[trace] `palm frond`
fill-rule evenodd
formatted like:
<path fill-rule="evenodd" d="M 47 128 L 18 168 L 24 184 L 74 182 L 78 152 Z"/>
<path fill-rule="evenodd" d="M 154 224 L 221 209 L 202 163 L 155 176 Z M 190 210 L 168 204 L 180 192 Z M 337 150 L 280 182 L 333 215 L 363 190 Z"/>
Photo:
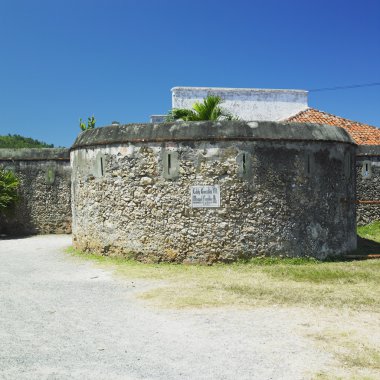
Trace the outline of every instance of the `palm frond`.
<path fill-rule="evenodd" d="M 202 103 L 198 102 L 196 102 L 193 106 L 193 108 L 198 115 L 198 120 L 216 120 L 219 116 L 221 111 L 219 107 L 218 106 L 222 101 L 222 100 L 219 96 L 215 96 L 209 95 L 204 99 Z"/>
<path fill-rule="evenodd" d="M 222 109 L 219 105 L 223 102 L 222 98 L 218 96 L 209 95 L 201 102 L 195 102 L 192 107 L 192 110 L 186 109 L 174 109 L 168 113 L 168 116 L 166 117 L 166 121 L 182 120 L 186 121 L 219 120 L 237 120 L 239 119 L 228 112 Z"/>
<path fill-rule="evenodd" d="M 175 120 L 192 121 L 197 120 L 196 118 L 197 116 L 195 112 L 191 110 L 187 109 L 174 109 L 171 111 L 171 115 L 174 119 Z"/>

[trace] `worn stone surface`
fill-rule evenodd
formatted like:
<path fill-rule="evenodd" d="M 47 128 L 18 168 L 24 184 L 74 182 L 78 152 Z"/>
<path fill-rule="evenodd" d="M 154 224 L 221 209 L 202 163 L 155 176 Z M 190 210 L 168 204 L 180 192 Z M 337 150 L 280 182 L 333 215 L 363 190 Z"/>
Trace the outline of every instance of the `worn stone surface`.
<path fill-rule="evenodd" d="M 71 181 L 71 169 L 69 161 L 69 149 L 0 149 L 0 166 L 14 172 L 20 180 L 20 200 L 15 209 L 6 214 L 0 215 L 0 233 L 10 235 L 65 233 L 71 233 L 71 195 L 70 191 Z"/>
<path fill-rule="evenodd" d="M 339 128 L 307 125 L 302 128 L 297 124 L 297 139 L 294 128 L 272 123 L 226 123 L 187 123 L 183 132 L 175 125 L 145 125 L 135 125 L 103 128 L 83 133 L 78 138 L 71 153 L 73 213 L 73 241 L 77 248 L 106 255 L 130 255 L 142 261 L 202 262 L 233 261 L 240 257 L 249 257 L 260 255 L 311 256 L 322 258 L 342 254 L 356 248 L 355 213 L 355 183 L 354 179 L 355 146 L 345 131 Z M 191 208 L 190 189 L 196 185 L 220 185 L 221 205 L 216 208 Z M 171 164 L 179 175 L 171 178 L 164 175 L 168 162 L 165 158 L 169 152 L 174 152 Z"/>
<path fill-rule="evenodd" d="M 359 146 L 356 168 L 357 188 L 357 199 L 360 201 L 376 201 L 380 202 L 380 146 Z M 357 207 L 357 221 L 358 225 L 365 225 L 380 219 L 380 204 L 378 203 L 367 204 L 359 203 Z"/>

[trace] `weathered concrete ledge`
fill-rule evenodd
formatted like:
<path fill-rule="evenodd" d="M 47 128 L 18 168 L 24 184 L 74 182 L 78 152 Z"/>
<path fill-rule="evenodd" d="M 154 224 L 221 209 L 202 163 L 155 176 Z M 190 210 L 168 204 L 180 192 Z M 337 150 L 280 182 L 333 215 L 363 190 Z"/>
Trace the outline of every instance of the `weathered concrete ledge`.
<path fill-rule="evenodd" d="M 230 93 L 241 93 L 245 94 L 258 93 L 271 93 L 286 94 L 291 93 L 296 94 L 307 95 L 308 91 L 304 90 L 296 89 L 273 89 L 251 88 L 234 88 L 212 87 L 198 87 L 180 86 L 176 86 L 171 89 L 172 93 L 174 91 L 192 92 L 197 91 L 214 91 Z"/>
<path fill-rule="evenodd" d="M 360 145 L 359 147 L 358 145 L 357 156 L 380 156 L 380 145 Z"/>
<path fill-rule="evenodd" d="M 175 142 L 198 141 L 216 142 L 221 141 L 258 141 L 262 140 L 273 141 L 279 140 L 284 141 L 329 141 L 356 145 L 348 133 L 342 128 L 325 125 L 292 123 L 288 124 L 271 122 L 220 121 L 222 122 L 204 121 L 202 122 L 188 122 L 132 124 L 117 126 L 108 126 L 85 131 L 80 134 L 72 146 L 72 150 L 83 147 L 125 143 L 156 142 L 164 142 L 171 141 Z"/>
<path fill-rule="evenodd" d="M 24 148 L 16 149 L 0 148 L 0 161 L 49 161 L 53 160 L 62 161 L 69 161 L 70 157 L 70 153 L 69 149 L 65 148 Z"/>

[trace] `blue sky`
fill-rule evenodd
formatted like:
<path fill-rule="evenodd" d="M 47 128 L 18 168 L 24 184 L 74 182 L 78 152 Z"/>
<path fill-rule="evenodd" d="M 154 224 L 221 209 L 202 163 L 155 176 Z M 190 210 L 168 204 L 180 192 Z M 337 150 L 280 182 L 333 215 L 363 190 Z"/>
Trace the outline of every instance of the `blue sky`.
<path fill-rule="evenodd" d="M 149 121 L 149 114 L 166 113 L 171 105 L 171 88 L 175 86 L 201 86 L 310 89 L 366 83 L 380 82 L 380 1 L 300 0 L 107 0 L 0 0 L 0 134 L 16 133 L 35 138 L 60 146 L 70 146 L 79 132 L 78 119 L 94 114 L 100 127 L 116 120 L 124 123 Z M 380 86 L 338 91 L 311 92 L 308 105 L 334 114 L 380 127 Z"/>

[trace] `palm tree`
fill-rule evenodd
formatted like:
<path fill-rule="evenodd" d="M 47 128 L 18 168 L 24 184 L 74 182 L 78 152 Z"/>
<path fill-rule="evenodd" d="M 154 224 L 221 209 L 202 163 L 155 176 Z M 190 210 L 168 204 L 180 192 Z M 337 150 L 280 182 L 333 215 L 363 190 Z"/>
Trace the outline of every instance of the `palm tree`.
<path fill-rule="evenodd" d="M 173 121 L 180 120 L 185 121 L 220 120 L 237 120 L 237 118 L 228 112 L 222 109 L 219 105 L 223 102 L 221 97 L 209 95 L 204 99 L 202 103 L 198 102 L 194 103 L 191 109 L 182 109 L 176 108 L 170 111 L 166 117 L 166 121 Z"/>

